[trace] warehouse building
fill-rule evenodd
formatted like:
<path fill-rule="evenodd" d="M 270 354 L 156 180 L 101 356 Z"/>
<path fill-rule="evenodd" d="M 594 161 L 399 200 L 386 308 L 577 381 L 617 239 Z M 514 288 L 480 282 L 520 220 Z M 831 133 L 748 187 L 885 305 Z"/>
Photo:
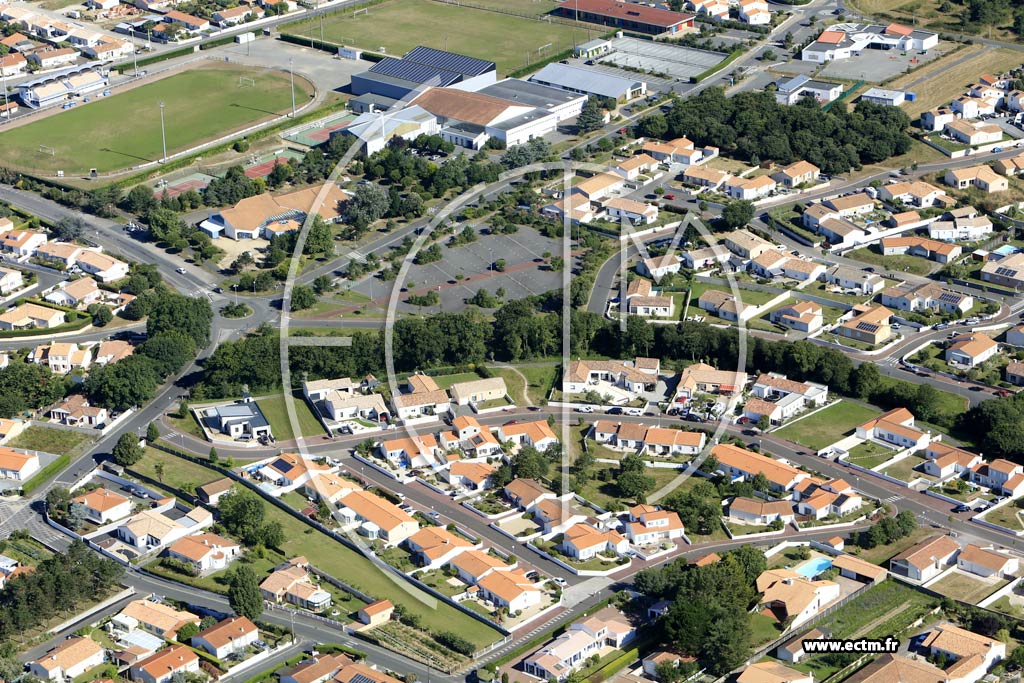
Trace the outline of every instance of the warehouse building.
<path fill-rule="evenodd" d="M 568 0 L 559 5 L 557 12 L 567 18 L 653 35 L 670 35 L 688 32 L 694 28 L 694 15 L 644 5 L 621 2 L 614 0 Z"/>
<path fill-rule="evenodd" d="M 558 122 L 557 115 L 546 110 L 526 105 L 520 105 L 489 95 L 450 88 L 431 88 L 416 98 L 412 103 L 436 116 L 441 126 L 440 133 L 442 138 L 454 144 L 476 150 L 491 137 L 496 137 L 509 146 L 520 144 L 554 131 Z"/>
<path fill-rule="evenodd" d="M 584 95 L 532 82 L 513 79 L 507 79 L 485 87 L 476 92 L 501 99 L 514 104 L 534 107 L 554 114 L 558 122 L 578 116 L 588 98 Z"/>
<path fill-rule="evenodd" d="M 419 45 L 401 58 L 387 57 L 364 72 L 352 76 L 351 83 L 352 94 L 358 96 L 371 94 L 399 100 L 414 91 L 429 87 L 453 88 L 473 91 L 496 82 L 496 66 L 494 62 L 474 58 Z"/>
<path fill-rule="evenodd" d="M 647 91 L 647 84 L 643 81 L 633 79 L 582 66 L 574 66 L 558 63 L 550 63 L 529 78 L 531 82 L 585 95 L 613 99 L 620 102 L 628 101 L 645 95 Z"/>

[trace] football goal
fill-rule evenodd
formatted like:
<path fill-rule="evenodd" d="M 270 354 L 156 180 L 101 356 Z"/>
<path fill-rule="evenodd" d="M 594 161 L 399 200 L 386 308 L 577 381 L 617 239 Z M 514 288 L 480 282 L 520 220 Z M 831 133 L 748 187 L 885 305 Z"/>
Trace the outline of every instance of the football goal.
<path fill-rule="evenodd" d="M 255 87 L 255 79 L 251 77 L 240 76 L 238 84 L 239 87 Z"/>

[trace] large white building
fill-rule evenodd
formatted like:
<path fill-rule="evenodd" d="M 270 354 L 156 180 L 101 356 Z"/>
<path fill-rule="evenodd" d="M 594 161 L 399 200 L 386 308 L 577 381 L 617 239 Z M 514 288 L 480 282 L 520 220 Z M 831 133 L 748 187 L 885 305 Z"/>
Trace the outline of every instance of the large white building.
<path fill-rule="evenodd" d="M 939 38 L 937 33 L 915 29 L 894 23 L 887 26 L 847 23 L 831 26 L 820 34 L 817 39 L 804 49 L 801 54 L 801 60 L 822 63 L 840 59 L 846 59 L 858 55 L 866 49 L 889 50 L 925 51 L 937 46 Z"/>

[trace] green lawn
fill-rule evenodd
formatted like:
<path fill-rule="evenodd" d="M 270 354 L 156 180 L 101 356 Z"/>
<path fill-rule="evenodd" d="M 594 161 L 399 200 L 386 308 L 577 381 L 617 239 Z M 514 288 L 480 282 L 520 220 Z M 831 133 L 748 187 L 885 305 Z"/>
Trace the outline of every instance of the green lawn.
<path fill-rule="evenodd" d="M 196 486 L 200 486 L 223 476 L 208 468 L 152 447 L 147 446 L 142 459 L 134 465 L 130 469 L 175 488 L 186 490 Z M 157 474 L 158 465 L 163 465 L 163 472 L 162 477 Z"/>
<path fill-rule="evenodd" d="M 349 12 L 336 12 L 324 16 L 322 27 L 325 40 L 398 56 L 418 45 L 424 45 L 439 49 L 451 49 L 463 54 L 496 62 L 501 76 L 536 61 L 573 47 L 574 43 L 583 43 L 604 33 L 607 29 L 584 24 L 577 28 L 563 24 L 543 22 L 500 13 L 437 3 L 426 0 L 392 0 L 354 16 Z M 284 25 L 281 32 L 320 37 L 320 21 L 306 20 Z M 541 46 L 549 46 L 539 53 Z"/>
<path fill-rule="evenodd" d="M 1016 531 L 1024 531 L 1024 524 L 1021 520 L 1021 508 L 1017 507 L 1016 501 L 1012 501 L 1002 507 L 989 512 L 983 515 L 982 519 L 991 523 Z"/>
<path fill-rule="evenodd" d="M 879 444 L 872 442 L 864 442 L 850 449 L 846 461 L 868 469 L 872 469 L 893 457 L 897 451 L 888 448 Z"/>
<path fill-rule="evenodd" d="M 160 159 L 162 153 L 159 103 L 163 100 L 168 154 L 184 150 L 289 110 L 292 102 L 288 75 L 282 72 L 247 67 L 218 65 L 205 68 L 195 68 L 110 97 L 93 97 L 93 101 L 43 118 L 0 134 L 0 154 L 7 164 L 39 171 L 63 170 L 69 173 L 83 173 L 94 167 L 102 173 Z M 304 103 L 313 91 L 304 79 L 296 79 L 296 103 Z M 255 86 L 241 86 L 239 80 L 242 76 L 255 79 Z M 40 145 L 52 148 L 54 155 L 40 153 Z"/>
<path fill-rule="evenodd" d="M 758 306 L 768 302 L 780 293 L 757 291 L 740 288 L 740 296 L 744 304 Z M 698 282 L 694 282 L 691 286 L 691 302 L 694 307 L 698 299 L 706 290 L 717 290 L 732 295 L 732 291 L 731 287 L 724 285 L 711 284 Z M 676 304 L 680 306 L 684 299 L 680 299 Z"/>
<path fill-rule="evenodd" d="M 759 612 L 754 612 L 749 615 L 749 619 L 751 628 L 751 647 L 756 647 L 767 644 L 777 638 L 781 635 L 778 622 L 773 618 Z"/>
<path fill-rule="evenodd" d="M 79 432 L 39 426 L 29 426 L 19 435 L 6 445 L 10 447 L 31 450 L 36 450 L 61 455 L 76 455 L 94 443 L 95 439 L 85 434 Z"/>
<path fill-rule="evenodd" d="M 504 379 L 508 395 L 519 405 L 526 405 L 522 402 L 528 398 L 526 391 L 526 383 L 523 378 L 516 372 L 507 368 L 495 368 L 491 370 L 496 376 L 500 376 Z"/>
<path fill-rule="evenodd" d="M 577 493 L 589 501 L 607 510 L 618 510 L 627 504 L 631 504 L 636 501 L 620 497 L 616 481 L 618 469 L 617 465 L 598 463 L 592 469 L 591 478 L 584 484 L 578 488 Z M 680 470 L 664 468 L 645 468 L 645 474 L 654 478 L 656 486 L 648 493 L 653 493 L 669 483 L 680 474 Z M 602 470 L 607 471 L 607 481 L 603 481 L 599 478 L 599 474 Z"/>
<path fill-rule="evenodd" d="M 881 267 L 893 272 L 907 272 L 918 275 L 926 275 L 934 269 L 938 268 L 939 264 L 926 258 L 904 254 L 900 255 L 885 256 L 870 247 L 862 247 L 846 253 L 848 257 L 870 264 Z"/>
<path fill-rule="evenodd" d="M 442 375 L 434 376 L 433 379 L 442 390 L 447 390 L 454 384 L 464 382 L 473 381 L 481 379 L 480 375 L 474 372 L 465 372 L 446 375 Z"/>
<path fill-rule="evenodd" d="M 920 478 L 936 482 L 936 478 L 923 472 L 920 467 L 925 461 L 925 459 L 913 454 L 888 467 L 883 470 L 884 474 L 901 480 L 907 482 Z"/>
<path fill-rule="evenodd" d="M 257 399 L 257 404 L 270 424 L 275 439 L 279 441 L 289 441 L 295 439 L 295 433 L 288 415 L 285 398 L 282 394 L 269 397 Z M 325 433 L 321 424 L 311 411 L 306 401 L 302 397 L 300 392 L 293 393 L 296 414 L 301 435 L 305 437 L 320 435 Z"/>
<path fill-rule="evenodd" d="M 810 416 L 783 427 L 773 434 L 816 450 L 818 450 L 832 444 L 853 431 L 855 427 L 879 415 L 879 411 L 871 407 L 846 400 L 841 401 Z"/>
<path fill-rule="evenodd" d="M 527 390 L 531 400 L 534 404 L 541 405 L 546 399 L 551 388 L 558 381 L 556 376 L 558 365 L 552 364 L 520 366 L 518 368 L 528 380 Z"/>

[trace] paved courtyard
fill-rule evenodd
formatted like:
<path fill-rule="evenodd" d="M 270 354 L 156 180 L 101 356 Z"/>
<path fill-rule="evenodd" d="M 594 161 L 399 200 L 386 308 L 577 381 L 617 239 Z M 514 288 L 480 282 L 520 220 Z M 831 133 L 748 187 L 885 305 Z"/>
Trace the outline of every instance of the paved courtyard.
<path fill-rule="evenodd" d="M 722 61 L 727 55 L 720 53 L 655 42 L 640 40 L 628 36 L 611 41 L 615 51 L 601 59 L 601 63 L 640 69 L 644 71 L 652 70 L 685 81 L 704 72 Z"/>
<path fill-rule="evenodd" d="M 847 59 L 830 62 L 816 75 L 820 78 L 835 78 L 849 80 L 862 80 L 872 83 L 878 83 L 894 77 L 920 65 L 937 59 L 944 54 L 944 50 L 934 49 L 922 54 L 916 51 L 880 50 L 867 49 L 859 55 Z"/>

